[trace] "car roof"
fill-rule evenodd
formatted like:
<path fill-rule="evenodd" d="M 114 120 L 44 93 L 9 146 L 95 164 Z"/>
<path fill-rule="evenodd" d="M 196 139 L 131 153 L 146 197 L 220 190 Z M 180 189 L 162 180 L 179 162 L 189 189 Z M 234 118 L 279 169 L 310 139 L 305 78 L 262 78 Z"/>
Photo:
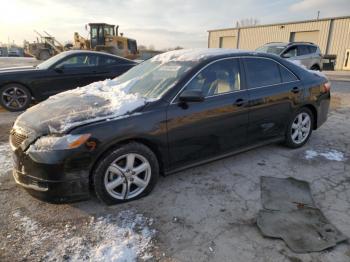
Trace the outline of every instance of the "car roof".
<path fill-rule="evenodd" d="M 90 54 L 101 55 L 110 56 L 116 58 L 122 59 L 130 61 L 132 61 L 132 60 L 122 57 L 112 54 L 108 53 L 95 51 L 85 50 L 69 50 L 61 53 L 62 54 L 66 56 L 73 54 Z"/>
<path fill-rule="evenodd" d="M 192 62 L 190 61 L 206 62 L 222 58 L 235 57 L 247 56 L 256 57 L 256 56 L 263 57 L 272 58 L 276 60 L 280 60 L 276 55 L 272 55 L 267 53 L 252 51 L 243 50 L 237 49 L 213 48 L 200 48 L 196 49 L 184 49 L 172 51 L 160 54 L 151 58 L 151 61 L 161 62 L 162 63 L 166 63 L 172 61 L 187 61 Z"/>
<path fill-rule="evenodd" d="M 270 42 L 263 45 L 266 46 L 287 46 L 285 47 L 297 44 L 310 45 L 317 46 L 317 45 L 311 42 L 308 42 L 298 41 L 296 42 Z"/>

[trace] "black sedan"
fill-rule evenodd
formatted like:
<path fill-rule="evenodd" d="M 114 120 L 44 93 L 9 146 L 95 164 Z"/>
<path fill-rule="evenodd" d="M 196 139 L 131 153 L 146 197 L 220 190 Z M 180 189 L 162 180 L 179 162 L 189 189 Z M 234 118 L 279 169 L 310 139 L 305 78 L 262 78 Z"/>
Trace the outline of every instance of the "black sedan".
<path fill-rule="evenodd" d="M 167 174 L 273 142 L 283 142 L 290 148 L 302 147 L 308 140 L 313 130 L 319 128 L 326 120 L 330 102 L 330 85 L 326 78 L 306 70 L 290 62 L 269 54 L 209 49 L 175 51 L 162 54 L 140 64 L 114 80 L 97 83 L 57 95 L 31 108 L 18 117 L 11 132 L 10 138 L 14 162 L 13 174 L 16 181 L 32 195 L 54 202 L 87 198 L 93 189 L 101 200 L 109 204 L 137 199 L 151 192 L 157 181 L 159 174 Z"/>
<path fill-rule="evenodd" d="M 38 102 L 48 98 L 48 97 L 63 91 L 86 85 L 93 82 L 109 78 L 113 78 L 122 74 L 137 64 L 136 62 L 116 56 L 99 52 L 85 51 L 74 50 L 61 53 L 49 59 L 35 67 L 32 66 L 0 69 L 0 105 L 10 111 L 20 111 L 24 110 L 31 104 L 32 100 Z"/>

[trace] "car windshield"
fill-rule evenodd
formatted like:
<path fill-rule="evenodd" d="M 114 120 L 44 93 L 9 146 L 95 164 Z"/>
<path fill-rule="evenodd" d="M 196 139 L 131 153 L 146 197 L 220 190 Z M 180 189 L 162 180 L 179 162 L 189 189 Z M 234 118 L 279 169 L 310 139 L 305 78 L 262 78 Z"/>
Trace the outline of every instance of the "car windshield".
<path fill-rule="evenodd" d="M 56 55 L 43 62 L 38 65 L 37 66 L 38 69 L 47 69 L 57 62 L 61 60 L 62 59 L 67 56 L 67 53 L 63 52 L 61 53 Z"/>
<path fill-rule="evenodd" d="M 119 77 L 115 79 L 118 84 L 128 83 L 127 93 L 131 93 L 138 94 L 143 97 L 147 99 L 158 99 L 179 81 L 189 70 L 199 62 L 193 61 L 169 61 L 164 63 L 150 59 L 134 67 Z"/>
<path fill-rule="evenodd" d="M 280 55 L 283 50 L 284 50 L 286 46 L 284 45 L 266 45 L 261 47 L 260 47 L 256 49 L 256 51 L 261 52 L 273 54 Z"/>

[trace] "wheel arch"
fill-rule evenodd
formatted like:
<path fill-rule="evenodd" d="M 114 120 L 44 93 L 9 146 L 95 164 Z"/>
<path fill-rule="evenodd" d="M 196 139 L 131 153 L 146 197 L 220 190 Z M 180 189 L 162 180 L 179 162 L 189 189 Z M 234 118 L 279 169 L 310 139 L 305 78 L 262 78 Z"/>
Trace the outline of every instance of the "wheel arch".
<path fill-rule="evenodd" d="M 300 108 L 307 108 L 312 112 L 313 116 L 313 130 L 316 130 L 317 128 L 317 110 L 315 106 L 311 104 L 308 104 L 304 105 Z"/>
<path fill-rule="evenodd" d="M 153 142 L 147 139 L 141 138 L 131 138 L 123 140 L 114 143 L 103 150 L 94 161 L 90 169 L 89 177 L 90 185 L 92 185 L 92 175 L 99 161 L 109 152 L 115 148 L 116 148 L 123 145 L 134 142 L 145 145 L 147 147 L 154 153 L 157 159 L 159 166 L 159 173 L 162 174 L 164 173 L 164 161 L 162 157 L 159 149 L 157 145 Z"/>
<path fill-rule="evenodd" d="M 35 99 L 35 98 L 31 89 L 28 85 L 18 81 L 7 81 L 9 82 L 5 82 L 0 85 L 0 88 L 4 88 L 2 87 L 12 84 L 17 84 L 22 86 L 26 88 L 27 88 L 27 89 L 31 95 L 31 97 Z"/>
<path fill-rule="evenodd" d="M 314 64 L 310 67 L 312 68 L 310 69 L 317 68 L 319 72 L 321 70 L 321 66 L 317 63 Z"/>

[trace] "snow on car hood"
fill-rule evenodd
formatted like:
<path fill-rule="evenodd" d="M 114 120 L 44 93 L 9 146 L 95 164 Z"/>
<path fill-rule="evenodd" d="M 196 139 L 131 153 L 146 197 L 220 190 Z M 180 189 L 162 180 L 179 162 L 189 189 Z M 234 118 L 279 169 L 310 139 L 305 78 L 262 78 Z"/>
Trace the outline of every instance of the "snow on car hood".
<path fill-rule="evenodd" d="M 62 133 L 73 127 L 86 123 L 94 122 L 100 120 L 118 117 L 125 115 L 144 105 L 147 101 L 137 94 L 126 93 L 137 79 L 133 79 L 121 84 L 114 80 L 107 80 L 93 83 L 89 85 L 64 92 L 51 97 L 45 101 L 38 104 L 32 107 L 20 115 L 15 122 L 15 128 L 17 127 L 32 130 L 37 134 Z"/>

